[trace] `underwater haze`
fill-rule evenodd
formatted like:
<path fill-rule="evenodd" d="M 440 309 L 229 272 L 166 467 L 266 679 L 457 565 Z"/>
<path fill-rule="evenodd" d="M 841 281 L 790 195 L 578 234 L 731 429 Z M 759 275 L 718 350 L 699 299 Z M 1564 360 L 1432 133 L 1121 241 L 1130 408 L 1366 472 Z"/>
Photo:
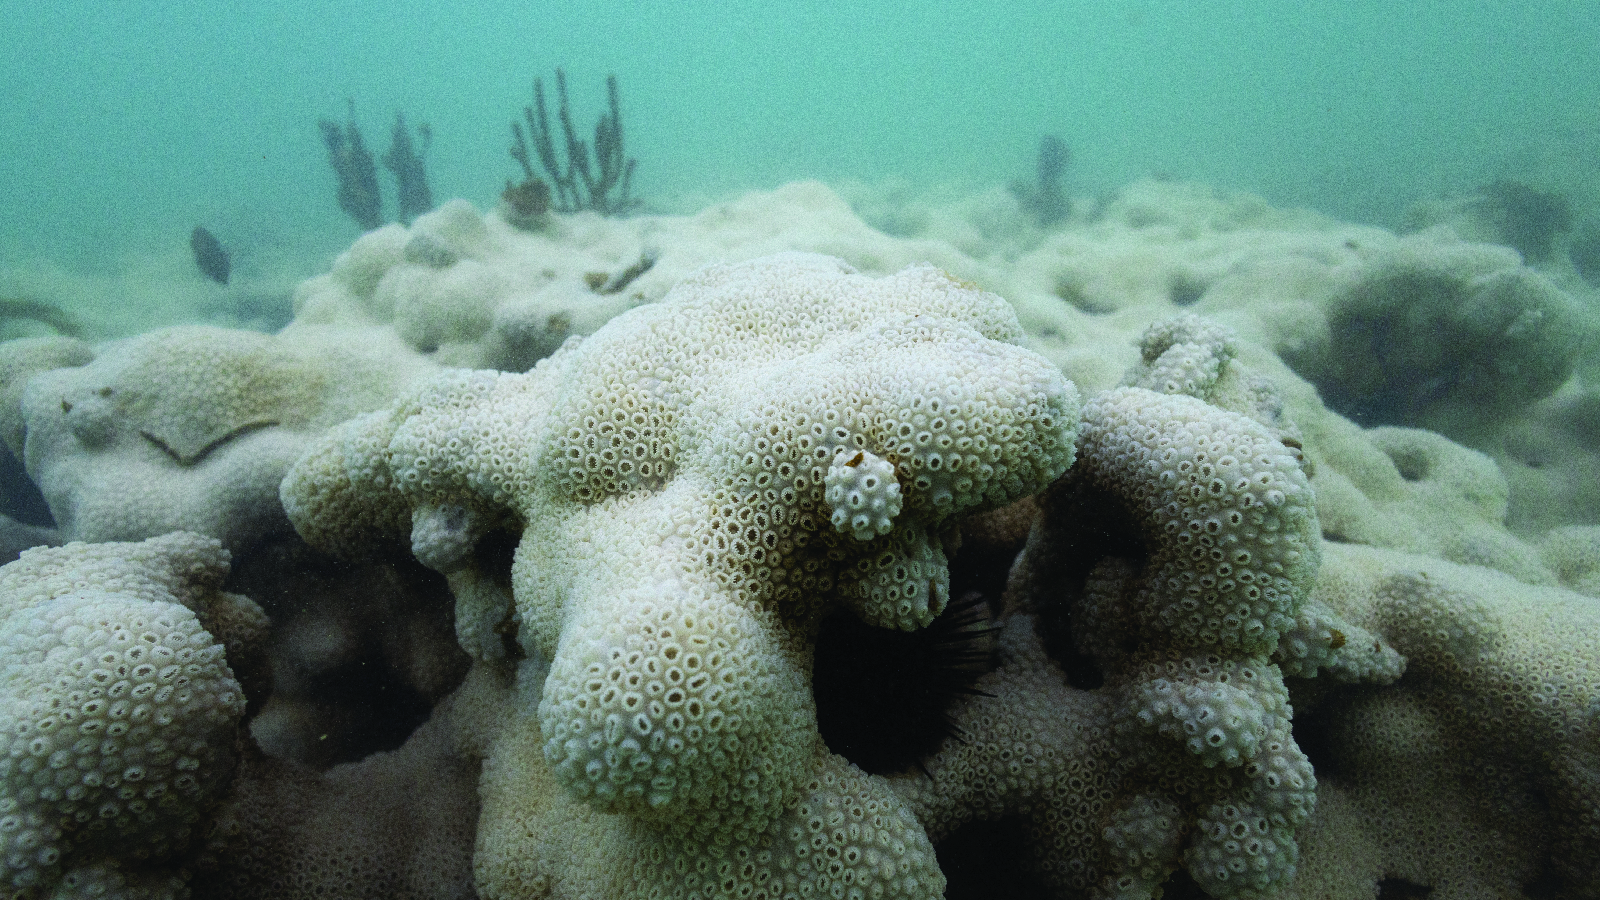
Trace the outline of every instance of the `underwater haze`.
<path fill-rule="evenodd" d="M 1536 2 L 568 2 L 0 0 L 0 897 L 12 900 L 772 900 L 803 897 L 918 900 L 1600 900 L 1600 2 Z"/>
<path fill-rule="evenodd" d="M 629 152 L 640 159 L 634 192 L 656 209 L 690 208 L 738 190 L 806 178 L 990 185 L 1030 172 L 1040 135 L 1059 134 L 1072 151 L 1072 192 L 1092 195 L 1151 173 L 1259 193 L 1275 205 L 1305 205 L 1346 219 L 1391 224 L 1413 200 L 1469 188 L 1538 163 L 1554 178 L 1574 174 L 1561 152 L 1585 159 L 1591 179 L 1600 149 L 1600 5 L 1586 2 L 1284 2 L 748 3 L 525 3 L 421 4 L 384 0 L 256 3 L 5 1 L 0 116 L 0 267 L 44 258 L 75 268 L 112 266 L 126 256 L 184 247 L 191 227 L 204 222 L 231 246 L 338 249 L 357 233 L 333 202 L 334 187 L 316 121 L 345 119 L 348 98 L 371 146 L 381 149 L 396 111 L 433 127 L 428 161 L 435 196 L 489 204 L 516 168 L 507 155 L 508 124 L 530 100 L 532 79 L 565 67 L 580 129 L 603 104 L 605 74 L 619 77 Z"/>

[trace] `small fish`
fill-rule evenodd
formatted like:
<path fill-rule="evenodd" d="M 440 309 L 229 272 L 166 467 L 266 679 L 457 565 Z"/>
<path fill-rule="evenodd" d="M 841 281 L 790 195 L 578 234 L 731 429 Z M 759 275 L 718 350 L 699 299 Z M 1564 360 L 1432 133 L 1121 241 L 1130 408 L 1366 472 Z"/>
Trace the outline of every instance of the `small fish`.
<path fill-rule="evenodd" d="M 197 267 L 208 278 L 222 285 L 228 284 L 231 266 L 229 253 L 224 249 L 216 237 L 202 226 L 195 226 L 191 236 L 191 246 Z"/>

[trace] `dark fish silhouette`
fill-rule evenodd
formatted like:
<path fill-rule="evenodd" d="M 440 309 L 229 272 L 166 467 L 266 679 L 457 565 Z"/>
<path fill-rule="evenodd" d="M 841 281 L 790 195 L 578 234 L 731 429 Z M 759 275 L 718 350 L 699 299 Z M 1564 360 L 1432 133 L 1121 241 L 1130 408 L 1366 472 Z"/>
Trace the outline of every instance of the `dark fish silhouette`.
<path fill-rule="evenodd" d="M 220 284 L 226 285 L 229 281 L 230 269 L 230 256 L 215 236 L 203 227 L 196 226 L 191 235 L 191 246 L 197 267 L 208 278 Z"/>

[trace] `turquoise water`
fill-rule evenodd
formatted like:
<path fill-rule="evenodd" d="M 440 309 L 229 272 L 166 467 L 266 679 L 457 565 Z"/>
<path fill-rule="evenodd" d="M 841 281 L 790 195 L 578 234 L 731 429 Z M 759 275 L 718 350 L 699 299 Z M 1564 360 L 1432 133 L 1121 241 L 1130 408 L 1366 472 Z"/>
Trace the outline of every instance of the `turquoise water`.
<path fill-rule="evenodd" d="M 396 110 L 434 129 L 428 162 L 436 199 L 464 196 L 486 207 L 516 169 L 506 153 L 509 123 L 531 96 L 531 80 L 564 65 L 581 127 L 602 108 L 606 73 L 619 76 L 629 152 L 640 160 L 635 192 L 659 209 L 689 209 L 737 190 L 809 177 L 987 185 L 1028 173 L 1040 135 L 1055 132 L 1073 149 L 1072 192 L 1092 195 L 1153 172 L 1261 193 L 1276 205 L 1307 205 L 1349 219 L 1391 224 L 1413 199 L 1467 189 L 1503 174 L 1538 172 L 1554 188 L 1592 192 L 1600 157 L 1600 3 L 926 3 L 904 12 L 901 4 L 478 3 L 326 2 L 5 2 L 0 115 L 0 267 L 42 259 L 87 269 L 185 242 L 194 223 L 205 223 L 232 246 L 309 248 L 332 254 L 358 233 L 337 208 L 316 120 L 343 119 L 348 97 L 371 145 L 381 151 Z"/>

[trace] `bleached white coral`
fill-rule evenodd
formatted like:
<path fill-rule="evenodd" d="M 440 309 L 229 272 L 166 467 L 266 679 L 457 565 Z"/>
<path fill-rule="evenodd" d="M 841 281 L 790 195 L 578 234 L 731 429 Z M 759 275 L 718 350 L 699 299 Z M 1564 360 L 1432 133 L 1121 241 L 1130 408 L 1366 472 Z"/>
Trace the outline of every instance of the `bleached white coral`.
<path fill-rule="evenodd" d="M 1261 741 L 1287 721 L 1288 697 L 1280 675 L 1265 660 L 1193 658 L 1145 662 L 1131 685 L 1124 714 L 1128 727 L 1138 727 L 1175 738 L 1207 765 L 1238 766 L 1256 757 Z"/>
<path fill-rule="evenodd" d="M 201 616 L 230 627 L 261 615 L 249 601 L 215 592 L 228 563 L 218 544 L 194 535 L 175 534 L 137 545 L 84 545 L 31 550 L 0 570 L 0 878 L 9 890 L 46 890 L 66 871 L 92 862 L 168 854 L 190 842 L 231 768 L 235 730 L 246 703 L 217 638 L 201 624 Z"/>
<path fill-rule="evenodd" d="M 1292 711 L 1282 673 L 1271 660 L 1281 635 L 1300 624 L 1302 673 L 1332 661 L 1314 628 L 1326 624 L 1329 634 L 1344 623 L 1329 615 L 1302 623 L 1300 613 L 1315 581 L 1321 552 L 1313 494 L 1296 456 L 1263 421 L 1186 395 L 1127 386 L 1097 394 L 1086 405 L 1077 466 L 1048 493 L 1024 554 L 1012 571 L 1010 587 L 1099 668 L 1107 711 L 1101 723 L 1122 761 L 1110 793 L 1163 796 L 1175 802 L 1183 865 L 1213 897 L 1252 897 L 1292 879 L 1299 853 L 1294 836 L 1315 809 L 1316 777 L 1289 730 Z M 1146 343 L 1148 365 L 1133 380 L 1161 371 L 1161 390 L 1207 392 L 1223 377 L 1239 379 L 1222 348 L 1225 336 L 1196 319 L 1153 330 Z M 1097 885 L 1105 897 L 1143 897 L 1180 860 L 1175 851 L 1152 859 L 1144 873 L 1123 868 L 1124 832 L 1114 826 L 1101 831 L 1113 854 Z M 978 706 L 957 724 L 994 721 L 995 714 Z M 1077 709 L 1083 704 L 1058 690 L 1055 704 Z M 1054 858 L 1083 858 L 1082 847 Z"/>
<path fill-rule="evenodd" d="M 208 534 L 236 548 L 288 528 L 276 495 L 283 473 L 314 437 L 335 423 L 387 402 L 406 382 L 435 368 L 382 334 L 307 328 L 272 336 L 205 326 L 182 326 L 124 339 L 97 347 L 91 360 L 34 374 L 21 393 L 21 413 L 26 425 L 24 463 L 48 502 L 64 540 L 141 540 L 179 529 Z"/>
<path fill-rule="evenodd" d="M 1047 361 L 1010 343 L 1021 335 L 1005 301 L 923 266 L 881 280 L 859 276 L 834 259 L 793 254 L 703 270 L 658 304 L 629 311 L 583 341 L 571 341 L 527 374 L 451 371 L 395 405 L 387 416 L 352 424 L 303 458 L 283 484 L 285 504 L 306 539 L 338 549 L 404 532 L 393 497 L 412 510 L 479 509 L 523 529 L 510 572 L 518 636 L 528 658 L 549 662 L 535 709 L 547 765 L 564 789 L 602 811 L 620 813 L 683 840 L 719 841 L 762 833 L 787 811 L 815 770 L 819 745 L 809 681 L 809 623 L 833 603 L 849 606 L 871 624 L 908 629 L 924 626 L 943 608 L 950 590 L 941 534 L 956 514 L 1013 500 L 1043 488 L 1071 463 L 1078 410 L 1075 390 Z M 889 463 L 902 500 L 890 532 L 865 543 L 834 529 L 826 493 L 829 468 L 858 454 Z M 436 541 L 435 512 L 424 512 L 411 531 L 457 563 L 470 558 L 451 542 Z M 458 619 L 494 609 L 458 607 Z"/>
<path fill-rule="evenodd" d="M 889 532 L 902 507 L 901 490 L 895 478 L 893 464 L 864 450 L 841 449 L 824 477 L 825 499 L 832 509 L 831 522 L 837 531 L 850 533 L 858 540 L 864 541 Z"/>
<path fill-rule="evenodd" d="M 1200 647 L 1221 645 L 1256 654 L 1269 651 L 1289 625 L 1315 574 L 1319 552 L 1312 492 L 1295 456 L 1261 425 L 1188 396 L 1157 394 L 1140 388 L 1119 388 L 1094 397 L 1085 409 L 1084 478 L 1115 496 L 1152 547 L 1139 599 L 1131 601 L 1139 622 L 1175 646 Z"/>

